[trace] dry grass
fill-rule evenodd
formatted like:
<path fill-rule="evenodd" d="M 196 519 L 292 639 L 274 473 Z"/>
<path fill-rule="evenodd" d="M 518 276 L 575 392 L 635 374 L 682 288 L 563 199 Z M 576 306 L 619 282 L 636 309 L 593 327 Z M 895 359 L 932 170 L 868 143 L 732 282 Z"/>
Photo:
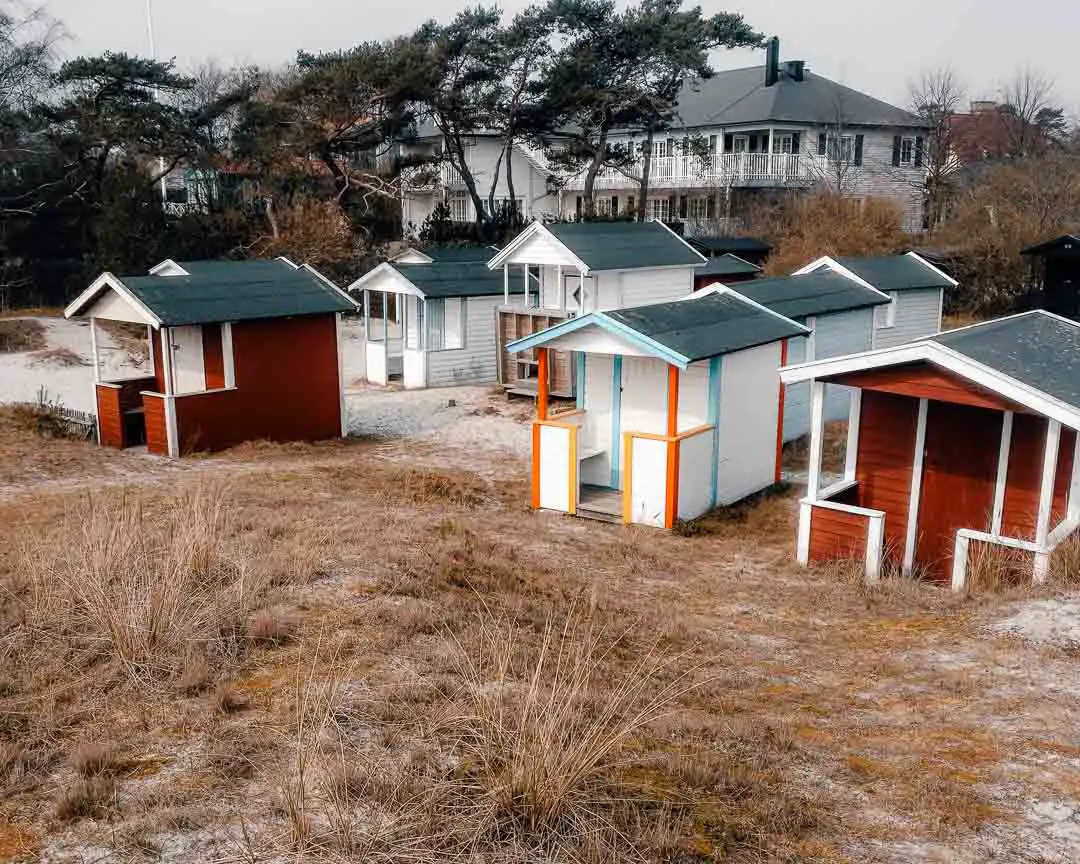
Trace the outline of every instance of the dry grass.
<path fill-rule="evenodd" d="M 34 351 L 39 351 L 46 348 L 45 329 L 40 322 L 30 319 L 0 319 L 0 353 L 16 353 Z"/>
<path fill-rule="evenodd" d="M 35 367 L 74 367 L 91 365 L 79 354 L 68 347 L 55 347 L 42 350 L 33 351 L 31 355 L 31 365 Z"/>
<path fill-rule="evenodd" d="M 831 421 L 826 423 L 822 451 L 822 470 L 831 473 L 842 473 L 845 465 L 847 438 L 847 421 Z M 782 465 L 785 470 L 807 470 L 809 458 L 809 434 L 784 444 L 782 455 Z"/>
<path fill-rule="evenodd" d="M 160 473 L 147 466 L 140 491 L 50 487 L 0 504 L 0 851 L 6 825 L 17 825 L 20 856 L 89 858 L 89 848 L 112 848 L 119 860 L 157 854 L 170 860 L 556 861 L 815 862 L 904 858 L 904 843 L 933 843 L 957 858 L 983 859 L 991 836 L 1001 857 L 1020 860 L 1034 847 L 999 809 L 1047 788 L 1072 789 L 1068 765 L 1049 762 L 1027 743 L 1034 722 L 1045 739 L 1076 746 L 1067 694 L 1032 682 L 1070 675 L 1069 657 L 1038 654 L 1034 666 L 1018 641 L 989 638 L 983 626 L 1001 599 L 988 591 L 969 599 L 912 579 L 888 578 L 876 587 L 838 569 L 793 567 L 795 493 L 781 489 L 702 520 L 691 536 L 587 523 L 528 511 L 527 465 L 507 462 L 508 481 L 497 483 L 386 446 L 253 448 Z M 90 476 L 113 456 L 88 448 L 81 457 Z M 229 475 L 225 485 L 194 476 Z"/>

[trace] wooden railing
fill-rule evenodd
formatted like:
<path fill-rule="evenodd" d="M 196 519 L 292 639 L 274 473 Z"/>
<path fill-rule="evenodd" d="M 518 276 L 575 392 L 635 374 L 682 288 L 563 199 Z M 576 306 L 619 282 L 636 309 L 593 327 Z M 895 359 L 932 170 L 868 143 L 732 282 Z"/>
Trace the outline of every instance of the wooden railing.
<path fill-rule="evenodd" d="M 631 431 L 624 432 L 622 452 L 624 485 L 624 522 L 652 525 L 658 527 L 672 528 L 677 520 L 694 518 L 709 509 L 690 505 L 686 495 L 681 494 L 683 475 L 682 443 L 713 433 L 714 425 L 702 425 L 673 436 Z M 709 490 L 708 475 L 703 479 L 698 472 L 686 474 L 691 483 L 704 483 L 704 489 Z M 712 465 L 710 444 L 709 459 L 710 470 Z"/>
<path fill-rule="evenodd" d="M 805 154 L 761 153 L 725 153 L 705 157 L 691 156 L 653 157 L 650 164 L 650 187 L 655 188 L 685 188 L 763 184 L 786 185 L 807 185 L 825 176 L 825 163 L 821 157 Z M 631 188 L 638 187 L 645 163 L 640 160 L 623 170 L 609 167 L 601 169 L 597 176 L 597 185 L 601 188 Z M 585 175 L 583 171 L 567 179 L 566 187 L 570 189 L 584 189 Z"/>
<path fill-rule="evenodd" d="M 857 499 L 855 482 L 845 481 L 823 491 L 817 501 L 801 500 L 799 554 L 801 564 L 842 559 L 861 560 L 864 564 L 865 579 L 870 583 L 880 580 L 884 548 L 884 512 L 857 506 L 849 502 Z"/>

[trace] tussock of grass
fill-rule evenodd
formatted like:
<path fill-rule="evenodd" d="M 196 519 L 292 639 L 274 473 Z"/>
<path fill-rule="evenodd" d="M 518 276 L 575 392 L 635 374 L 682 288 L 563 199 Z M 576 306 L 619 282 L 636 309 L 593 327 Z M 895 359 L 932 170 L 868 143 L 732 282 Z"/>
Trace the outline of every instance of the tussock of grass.
<path fill-rule="evenodd" d="M 59 792 L 55 802 L 54 815 L 60 822 L 69 822 L 87 818 L 104 818 L 116 810 L 116 782 L 110 777 L 95 776 L 90 778 L 79 778 Z"/>
<path fill-rule="evenodd" d="M 41 322 L 31 319 L 0 319 L 0 353 L 16 353 L 34 351 L 39 351 L 46 348 L 45 329 Z"/>

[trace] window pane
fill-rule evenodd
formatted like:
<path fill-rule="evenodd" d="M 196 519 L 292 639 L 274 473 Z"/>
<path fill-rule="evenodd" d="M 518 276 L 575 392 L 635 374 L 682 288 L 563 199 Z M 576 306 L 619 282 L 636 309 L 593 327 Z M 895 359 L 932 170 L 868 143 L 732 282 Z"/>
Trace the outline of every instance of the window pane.
<path fill-rule="evenodd" d="M 462 298 L 447 298 L 443 303 L 443 327 L 444 337 L 443 348 L 448 349 L 459 349 L 464 347 L 464 308 Z"/>
<path fill-rule="evenodd" d="M 433 299 L 425 302 L 428 316 L 428 336 L 427 349 L 432 350 L 440 350 L 444 348 L 444 326 L 445 318 L 443 300 Z"/>

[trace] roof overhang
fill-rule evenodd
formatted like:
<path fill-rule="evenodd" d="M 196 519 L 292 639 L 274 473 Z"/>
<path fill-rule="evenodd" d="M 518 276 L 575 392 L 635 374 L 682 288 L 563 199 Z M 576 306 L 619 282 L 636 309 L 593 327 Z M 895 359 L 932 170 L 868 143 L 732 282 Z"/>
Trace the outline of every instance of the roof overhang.
<path fill-rule="evenodd" d="M 389 293 L 410 295 L 425 299 L 426 296 L 422 290 L 416 286 L 395 268 L 391 262 L 384 262 L 359 278 L 349 285 L 347 291 L 369 290 L 372 283 L 382 279 L 388 279 L 397 290 L 392 290 L 388 287 L 376 290 L 384 290 Z"/>
<path fill-rule="evenodd" d="M 692 361 L 688 358 L 601 312 L 594 312 L 567 320 L 547 329 L 507 344 L 505 350 L 511 354 L 537 347 L 542 347 L 553 341 L 589 327 L 596 327 L 627 341 L 639 348 L 644 353 L 685 370 Z"/>
<path fill-rule="evenodd" d="M 842 265 L 830 256 L 823 256 L 791 274 L 795 276 L 807 275 L 823 268 L 827 268 L 834 272 L 847 278 L 866 288 L 874 291 L 889 299 L 888 295 L 878 289 L 873 285 L 860 277 L 848 268 Z"/>
<path fill-rule="evenodd" d="M 163 323 L 159 317 L 127 288 L 120 279 L 110 272 L 104 272 L 91 285 L 68 305 L 64 311 L 65 318 L 78 317 L 95 303 L 101 295 L 111 290 L 128 306 L 139 320 L 157 329 L 161 327 Z"/>
<path fill-rule="evenodd" d="M 150 269 L 150 275 L 167 277 L 178 276 L 190 276 L 191 274 L 176 262 L 172 259 L 167 259 Z"/>
<path fill-rule="evenodd" d="M 354 310 L 359 309 L 360 304 L 344 290 L 343 290 L 334 282 L 308 263 L 299 266 L 293 265 L 295 269 L 306 271 L 314 276 L 335 292 L 340 297 L 349 303 Z"/>
<path fill-rule="evenodd" d="M 910 251 L 905 254 L 911 258 L 917 261 L 950 283 L 951 287 L 957 287 L 960 283 L 948 274 L 914 251 Z"/>
<path fill-rule="evenodd" d="M 545 235 L 552 242 L 556 244 L 565 251 L 573 266 L 577 267 L 584 275 L 589 275 L 591 271 L 587 264 L 585 263 L 539 221 L 535 221 L 525 229 L 487 263 L 488 269 L 495 270 L 508 264 L 516 252 L 533 238 L 539 234 Z M 519 262 L 523 263 L 544 263 L 542 262 Z"/>
<path fill-rule="evenodd" d="M 787 384 L 826 379 L 853 373 L 919 362 L 928 362 L 1015 403 L 1074 429 L 1080 429 L 1080 410 L 1045 393 L 934 341 L 927 340 L 900 346 L 788 366 L 780 369 L 781 382 Z"/>

